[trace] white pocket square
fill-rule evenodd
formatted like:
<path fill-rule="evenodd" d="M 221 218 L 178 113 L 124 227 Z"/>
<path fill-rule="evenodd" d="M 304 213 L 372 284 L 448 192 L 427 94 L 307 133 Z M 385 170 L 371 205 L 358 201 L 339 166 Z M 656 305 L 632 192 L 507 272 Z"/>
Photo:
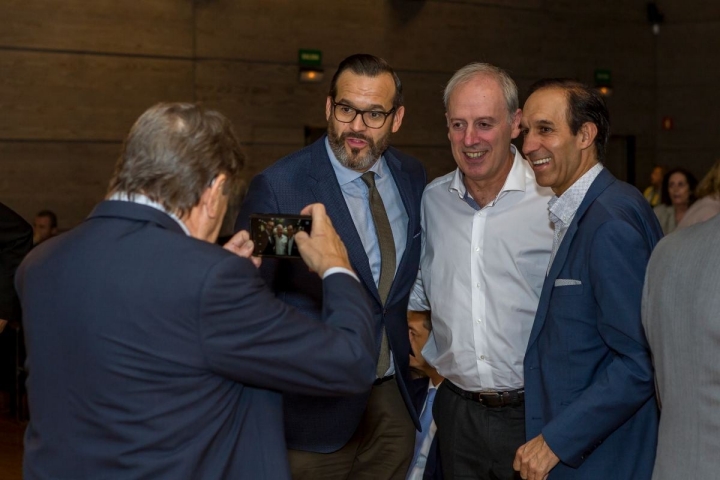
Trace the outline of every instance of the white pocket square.
<path fill-rule="evenodd" d="M 578 285 L 582 285 L 582 283 L 580 280 L 570 279 L 556 279 L 554 283 L 555 287 L 565 286 Z"/>

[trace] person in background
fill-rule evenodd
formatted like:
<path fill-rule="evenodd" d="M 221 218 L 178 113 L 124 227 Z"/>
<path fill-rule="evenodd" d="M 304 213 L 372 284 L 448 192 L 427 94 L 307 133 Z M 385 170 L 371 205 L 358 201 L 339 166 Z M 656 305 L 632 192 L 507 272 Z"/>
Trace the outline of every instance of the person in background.
<path fill-rule="evenodd" d="M 33 244 L 37 245 L 50 238 L 56 235 L 58 230 L 58 223 L 56 214 L 49 210 L 43 210 L 38 212 L 34 220 L 33 231 Z"/>
<path fill-rule="evenodd" d="M 421 375 L 412 382 L 415 389 L 415 407 L 420 416 L 421 430 L 416 433 L 415 449 L 406 480 L 439 480 L 443 478 L 437 439 L 435 437 L 436 425 L 433 419 L 432 407 L 437 389 L 444 379 L 422 356 L 421 352 L 427 342 L 432 329 L 430 311 L 408 311 L 408 319 L 409 335 L 412 352 L 410 358 L 410 368 Z"/>
<path fill-rule="evenodd" d="M 0 391 L 5 392 L 10 392 L 15 378 L 15 361 L 16 337 L 9 332 L 3 332 L 9 323 L 21 321 L 20 306 L 13 282 L 17 268 L 27 253 L 31 250 L 33 234 L 32 228 L 21 216 L 5 205 L 0 202 Z M 6 402 L 0 400 L 0 408 Z"/>
<path fill-rule="evenodd" d="M 644 190 L 643 195 L 653 208 L 661 203 L 662 184 L 665 172 L 665 167 L 661 166 L 655 166 L 652 171 L 650 177 L 650 185 Z"/>
<path fill-rule="evenodd" d="M 717 160 L 699 184 L 695 192 L 696 201 L 690 207 L 683 218 L 678 224 L 677 229 L 685 228 L 694 224 L 706 221 L 711 218 L 720 213 L 720 160 Z"/>
<path fill-rule="evenodd" d="M 658 402 L 661 408 L 658 444 L 652 480 L 713 479 L 720 477 L 720 425 L 718 413 L 720 401 L 720 296 L 717 289 L 720 284 L 720 216 L 664 238 L 654 251 L 649 261 L 643 295 L 643 326 L 653 354 Z"/>
<path fill-rule="evenodd" d="M 675 230 L 677 226 L 682 220 L 688 209 L 695 202 L 695 189 L 697 185 L 697 181 L 693 174 L 682 168 L 675 168 L 668 171 L 663 179 L 662 190 L 662 203 L 653 209 L 660 223 L 664 235 L 667 235 Z"/>

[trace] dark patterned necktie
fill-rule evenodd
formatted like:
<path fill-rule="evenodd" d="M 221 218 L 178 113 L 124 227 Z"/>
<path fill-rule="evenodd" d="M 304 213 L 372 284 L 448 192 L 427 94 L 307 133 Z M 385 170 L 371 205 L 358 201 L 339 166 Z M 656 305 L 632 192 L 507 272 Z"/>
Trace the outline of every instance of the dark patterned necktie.
<path fill-rule="evenodd" d="M 381 257 L 381 268 L 378 286 L 378 291 L 381 301 L 385 305 L 395 273 L 396 259 L 395 245 L 390 224 L 384 204 L 375 184 L 375 172 L 369 171 L 362 175 L 362 179 L 368 187 L 370 208 L 378 239 Z M 381 345 L 376 372 L 378 377 L 383 378 L 390 365 L 390 351 L 384 323 L 382 329 Z"/>

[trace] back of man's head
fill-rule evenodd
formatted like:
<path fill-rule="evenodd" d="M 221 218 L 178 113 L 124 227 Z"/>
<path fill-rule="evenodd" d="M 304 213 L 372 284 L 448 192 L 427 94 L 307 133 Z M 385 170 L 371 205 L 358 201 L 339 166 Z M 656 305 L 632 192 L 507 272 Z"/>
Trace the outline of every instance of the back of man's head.
<path fill-rule="evenodd" d="M 228 177 L 226 193 L 234 192 L 241 183 L 240 173 L 244 165 L 244 156 L 229 120 L 218 112 L 187 103 L 161 103 L 152 107 L 142 114 L 132 127 L 126 139 L 109 186 L 109 194 L 126 193 L 131 197 L 136 194 L 141 194 L 160 204 L 169 211 L 181 216 L 187 213 L 200 202 L 201 196 L 217 175 L 223 173 Z"/>
<path fill-rule="evenodd" d="M 594 143 L 598 161 L 604 161 L 606 148 L 610 134 L 610 124 L 609 113 L 605 101 L 598 91 L 572 79 L 556 78 L 538 80 L 529 88 L 528 97 L 538 90 L 551 88 L 563 90 L 567 99 L 566 112 L 568 125 L 573 135 L 577 135 L 582 125 L 589 122 L 594 124 L 597 128 L 597 133 Z"/>

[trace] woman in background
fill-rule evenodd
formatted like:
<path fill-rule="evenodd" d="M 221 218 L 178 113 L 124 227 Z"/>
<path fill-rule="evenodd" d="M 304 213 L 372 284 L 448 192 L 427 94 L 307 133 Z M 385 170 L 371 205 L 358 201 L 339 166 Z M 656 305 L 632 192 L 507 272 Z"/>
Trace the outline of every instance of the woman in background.
<path fill-rule="evenodd" d="M 697 200 L 688 210 L 677 227 L 679 229 L 684 228 L 697 223 L 703 222 L 711 218 L 720 213 L 720 160 L 717 160 L 699 184 L 696 193 Z"/>
<path fill-rule="evenodd" d="M 682 168 L 674 168 L 667 172 L 663 179 L 661 198 L 662 203 L 654 208 L 655 213 L 658 218 L 665 235 L 671 233 L 682 220 L 689 208 L 695 200 L 694 191 L 697 185 L 697 180 L 690 172 Z"/>

